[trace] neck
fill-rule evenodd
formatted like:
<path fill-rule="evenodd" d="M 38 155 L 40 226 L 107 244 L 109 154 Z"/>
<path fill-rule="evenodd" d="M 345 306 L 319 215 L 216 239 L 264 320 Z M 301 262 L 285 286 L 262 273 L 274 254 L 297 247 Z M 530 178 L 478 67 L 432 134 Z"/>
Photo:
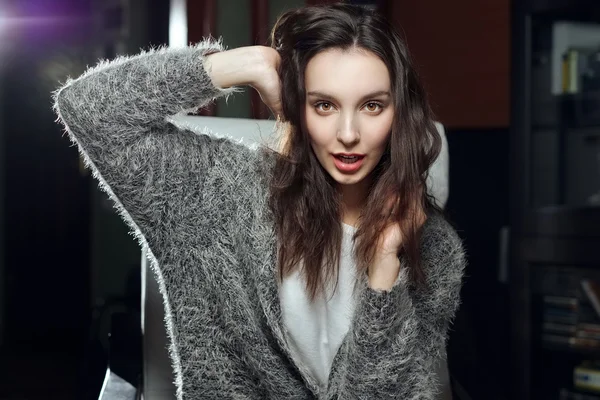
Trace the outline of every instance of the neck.
<path fill-rule="evenodd" d="M 352 226 L 356 226 L 363 207 L 368 195 L 370 183 L 370 179 L 364 179 L 360 182 L 353 185 L 338 185 L 338 189 L 341 195 L 341 214 L 342 222 Z"/>

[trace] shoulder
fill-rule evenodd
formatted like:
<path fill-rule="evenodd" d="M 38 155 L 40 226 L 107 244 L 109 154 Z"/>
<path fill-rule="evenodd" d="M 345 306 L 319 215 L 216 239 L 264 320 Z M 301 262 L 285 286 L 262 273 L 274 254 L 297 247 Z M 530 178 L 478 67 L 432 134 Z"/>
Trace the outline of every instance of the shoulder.
<path fill-rule="evenodd" d="M 440 276 L 452 275 L 456 277 L 462 276 L 466 263 L 466 257 L 463 242 L 458 233 L 446 218 L 441 214 L 437 212 L 429 216 L 423 227 L 421 239 L 421 248 L 422 260 L 430 278 L 443 278 Z"/>
<path fill-rule="evenodd" d="M 267 175 L 271 173 L 275 163 L 277 153 L 269 149 L 265 144 L 242 140 L 227 136 L 219 135 L 213 137 L 216 144 L 216 155 L 215 159 L 217 167 L 236 173 L 244 173 Z"/>
<path fill-rule="evenodd" d="M 264 151 L 261 145 L 250 140 L 246 140 L 242 137 L 236 137 L 226 134 L 221 134 L 207 128 L 203 128 L 200 132 L 191 130 L 195 134 L 204 138 L 209 143 L 205 143 L 207 154 L 209 158 L 208 163 L 209 169 L 207 173 L 212 174 L 216 176 L 227 177 L 226 182 L 232 183 L 240 178 L 254 180 L 255 175 L 265 170 L 267 161 L 264 155 Z"/>
<path fill-rule="evenodd" d="M 231 220 L 241 222 L 247 219 L 251 220 L 256 213 L 257 209 L 264 207 L 269 191 L 269 177 L 270 161 L 261 147 L 253 146 L 228 137 L 213 138 L 214 148 L 210 165 L 207 171 L 203 185 L 203 198 L 205 202 L 205 213 L 213 213 L 223 218 L 228 215 Z"/>
<path fill-rule="evenodd" d="M 450 223 L 442 214 L 436 212 L 428 216 L 422 230 L 421 243 L 423 251 L 435 253 L 438 258 L 442 258 L 458 251 L 463 251 L 463 242 L 455 228 Z"/>

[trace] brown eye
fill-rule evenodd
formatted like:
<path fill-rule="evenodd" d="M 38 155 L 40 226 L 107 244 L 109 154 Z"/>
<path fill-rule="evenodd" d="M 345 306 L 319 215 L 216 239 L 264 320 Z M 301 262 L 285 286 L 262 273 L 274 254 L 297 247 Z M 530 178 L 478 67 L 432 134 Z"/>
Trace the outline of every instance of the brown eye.
<path fill-rule="evenodd" d="M 331 104 L 326 102 L 320 102 L 322 103 L 318 103 L 316 106 L 319 111 L 327 112 L 331 110 Z"/>
<path fill-rule="evenodd" d="M 366 104 L 366 107 L 369 112 L 376 112 L 380 110 L 381 106 L 379 103 L 373 102 L 371 102 Z"/>

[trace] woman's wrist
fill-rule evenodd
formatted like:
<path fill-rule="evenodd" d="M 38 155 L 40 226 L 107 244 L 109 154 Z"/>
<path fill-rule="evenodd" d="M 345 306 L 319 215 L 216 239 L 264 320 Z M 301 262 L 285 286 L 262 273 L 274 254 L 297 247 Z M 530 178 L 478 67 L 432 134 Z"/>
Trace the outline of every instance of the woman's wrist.
<path fill-rule="evenodd" d="M 250 46 L 249 51 L 253 52 L 253 57 L 256 58 L 251 80 L 248 85 L 262 92 L 271 89 L 271 85 L 276 82 L 279 82 L 279 78 L 277 69 L 280 61 L 278 53 L 270 47 L 257 45 L 258 46 Z"/>
<path fill-rule="evenodd" d="M 384 290 L 388 291 L 391 290 L 398 277 L 400 270 L 400 260 L 393 252 L 382 257 L 376 257 L 376 261 L 370 269 L 369 267 L 368 276 L 368 283 L 370 288 L 376 290 Z"/>
<path fill-rule="evenodd" d="M 257 86 L 269 70 L 263 46 L 247 46 L 210 54 L 204 58 L 204 66 L 210 77 L 212 82 L 216 87 L 223 88 L 246 85 Z"/>

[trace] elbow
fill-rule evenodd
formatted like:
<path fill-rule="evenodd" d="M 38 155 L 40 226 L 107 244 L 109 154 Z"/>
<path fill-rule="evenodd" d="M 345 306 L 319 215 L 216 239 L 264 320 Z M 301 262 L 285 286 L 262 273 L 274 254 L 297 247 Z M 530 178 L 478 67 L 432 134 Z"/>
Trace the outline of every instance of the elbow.
<path fill-rule="evenodd" d="M 56 116 L 56 121 L 62 125 L 64 129 L 68 131 L 71 127 L 75 126 L 78 116 L 82 117 L 82 113 L 86 113 L 84 106 L 88 103 L 85 99 L 87 97 L 81 93 L 76 93 L 75 81 L 70 79 L 52 93 L 52 108 Z"/>
<path fill-rule="evenodd" d="M 70 84 L 68 82 L 52 92 L 52 107 L 54 112 L 57 116 L 57 122 L 62 122 L 64 125 L 65 121 L 63 115 L 65 110 L 69 108 L 68 93 Z"/>

